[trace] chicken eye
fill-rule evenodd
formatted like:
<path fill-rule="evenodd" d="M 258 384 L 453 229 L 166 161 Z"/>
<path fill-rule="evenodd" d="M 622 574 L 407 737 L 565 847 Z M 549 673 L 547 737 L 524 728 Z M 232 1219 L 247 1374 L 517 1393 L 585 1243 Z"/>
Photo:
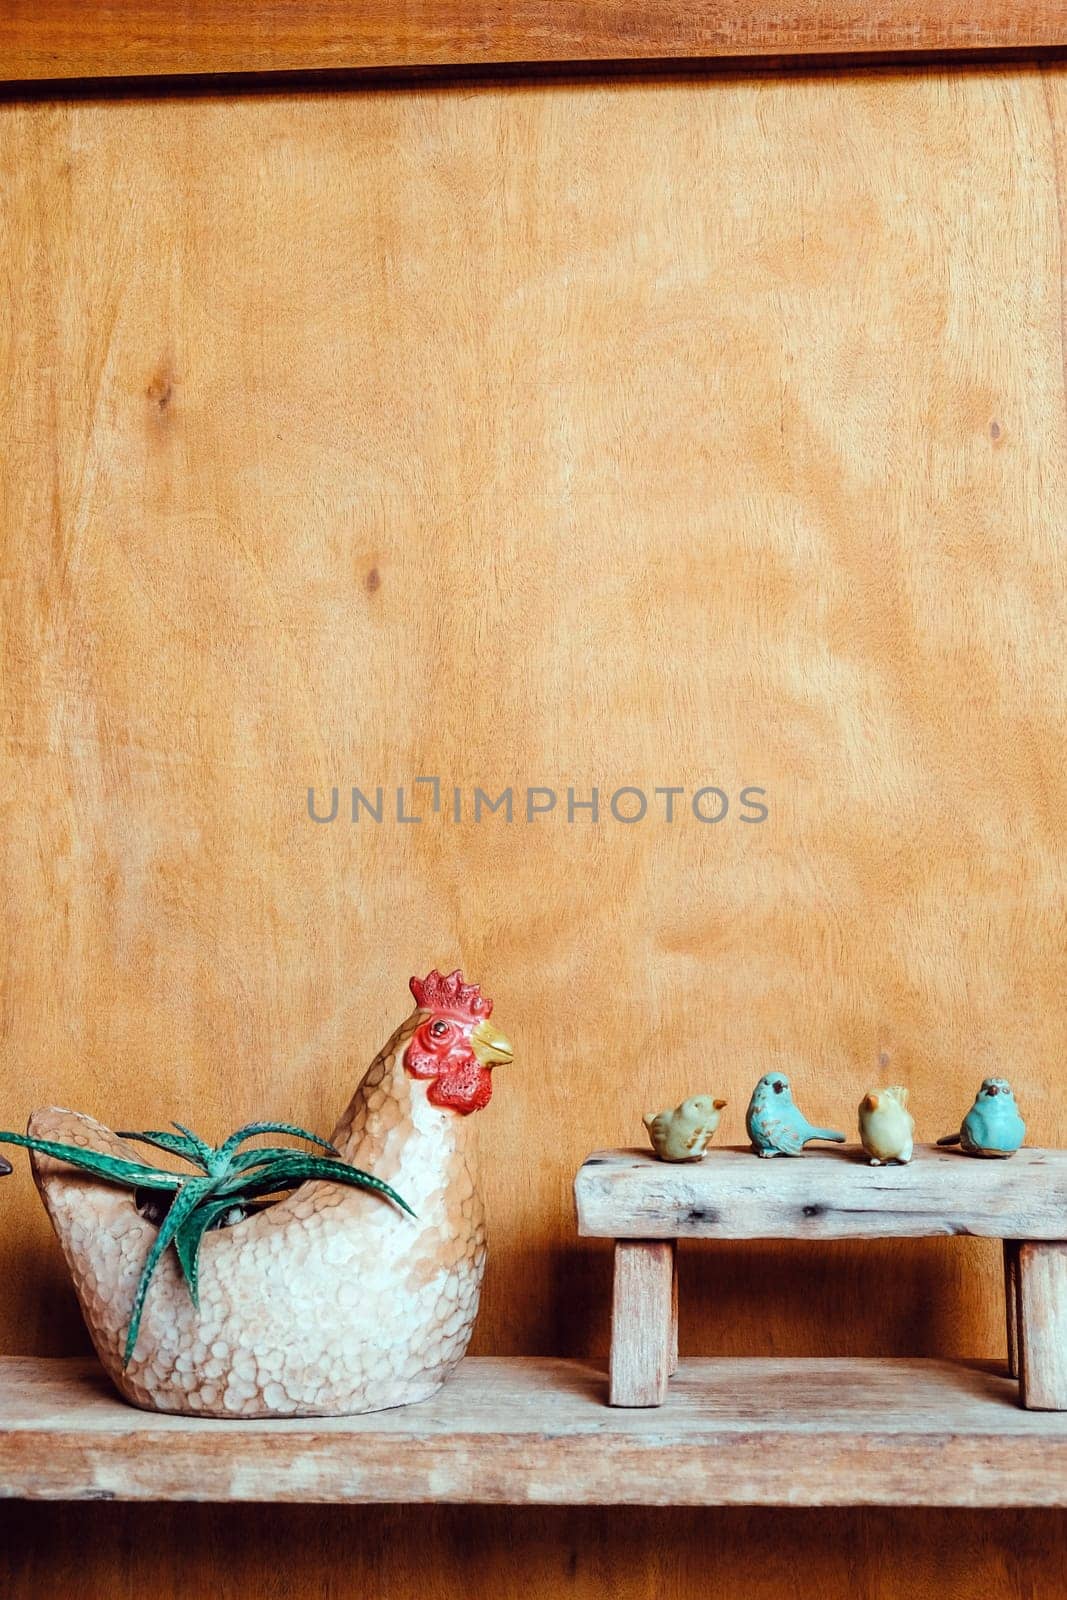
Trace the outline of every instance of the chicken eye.
<path fill-rule="evenodd" d="M 441 1020 L 437 1020 L 431 1025 L 430 1032 L 432 1037 L 440 1039 L 445 1037 L 449 1031 L 449 1025 L 445 1022 Z"/>

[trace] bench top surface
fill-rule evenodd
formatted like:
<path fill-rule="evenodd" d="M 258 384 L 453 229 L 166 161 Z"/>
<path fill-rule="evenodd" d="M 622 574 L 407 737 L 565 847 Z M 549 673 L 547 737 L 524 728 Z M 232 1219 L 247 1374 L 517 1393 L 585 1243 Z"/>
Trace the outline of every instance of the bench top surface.
<path fill-rule="evenodd" d="M 1067 1240 L 1067 1150 L 1025 1148 L 1006 1161 L 967 1157 L 957 1149 L 918 1145 L 909 1166 L 872 1167 L 859 1146 L 809 1148 L 801 1157 L 757 1158 L 749 1147 L 714 1147 L 701 1162 L 665 1163 L 644 1149 L 608 1150 L 591 1154 L 579 1170 L 574 1187 L 580 1236 L 643 1239 L 696 1238 L 745 1239 L 796 1237 L 802 1239 L 913 1237 L 956 1234 L 1023 1240 Z"/>

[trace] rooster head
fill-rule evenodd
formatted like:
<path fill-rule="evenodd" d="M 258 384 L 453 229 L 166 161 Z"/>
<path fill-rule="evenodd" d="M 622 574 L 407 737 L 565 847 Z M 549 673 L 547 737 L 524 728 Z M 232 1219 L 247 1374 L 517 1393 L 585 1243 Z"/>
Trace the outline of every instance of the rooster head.
<path fill-rule="evenodd" d="M 496 1063 L 512 1061 L 513 1051 L 505 1036 L 489 1023 L 493 1001 L 483 996 L 476 984 L 466 984 L 459 969 L 446 977 L 433 969 L 425 979 L 411 978 L 410 987 L 418 1008 L 415 1029 L 405 1052 L 404 1063 L 407 1072 L 416 1079 L 432 1080 L 426 1096 L 433 1105 L 466 1114 L 483 1109 L 492 1095 L 491 1069 Z"/>

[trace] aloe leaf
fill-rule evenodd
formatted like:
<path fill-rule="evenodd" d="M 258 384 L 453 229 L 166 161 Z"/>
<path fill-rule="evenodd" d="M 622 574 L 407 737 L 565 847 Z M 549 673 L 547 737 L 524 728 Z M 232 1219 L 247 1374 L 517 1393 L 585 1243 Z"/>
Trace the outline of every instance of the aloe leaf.
<path fill-rule="evenodd" d="M 9 1132 L 0 1132 L 0 1143 L 13 1144 L 63 1161 L 108 1181 L 131 1188 L 152 1188 L 174 1191 L 182 1185 L 183 1178 L 150 1165 L 109 1155 L 87 1148 Z"/>
<path fill-rule="evenodd" d="M 233 1157 L 228 1166 L 228 1173 L 234 1175 L 248 1171 L 254 1167 L 295 1157 L 300 1158 L 311 1154 L 297 1150 L 290 1146 L 264 1146 L 241 1152 Z M 336 1162 L 341 1158 L 337 1155 L 332 1157 L 318 1158 Z"/>
<path fill-rule="evenodd" d="M 199 1310 L 199 1270 L 200 1252 L 203 1236 L 229 1211 L 238 1203 L 231 1196 L 220 1199 L 203 1200 L 179 1227 L 174 1239 L 174 1245 L 194 1304 Z"/>
<path fill-rule="evenodd" d="M 244 1141 L 249 1138 L 268 1133 L 285 1134 L 311 1142 L 334 1154 L 339 1154 L 333 1145 L 312 1132 L 295 1125 L 279 1122 L 266 1121 L 247 1124 L 237 1130 L 218 1148 L 217 1155 L 227 1161 Z"/>
<path fill-rule="evenodd" d="M 286 1151 L 285 1158 L 268 1162 L 260 1169 L 232 1175 L 219 1184 L 217 1195 L 244 1199 L 293 1188 L 306 1181 L 320 1179 L 372 1190 L 386 1197 L 411 1216 L 416 1215 L 409 1205 L 389 1185 L 343 1160 L 325 1158 L 296 1151 Z"/>
<path fill-rule="evenodd" d="M 179 1156 L 197 1166 L 203 1171 L 207 1172 L 207 1162 L 197 1147 L 200 1141 L 195 1142 L 184 1133 L 171 1133 L 164 1130 L 154 1130 L 142 1132 L 123 1131 L 116 1134 L 120 1138 L 149 1144 Z"/>
<path fill-rule="evenodd" d="M 172 1241 L 183 1222 L 211 1192 L 216 1180 L 206 1177 L 199 1177 L 184 1180 L 158 1230 L 156 1237 L 146 1258 L 135 1292 L 127 1334 L 123 1362 L 124 1369 L 130 1363 L 136 1345 L 146 1294 L 156 1267 L 164 1251 Z"/>
<path fill-rule="evenodd" d="M 209 1169 L 212 1159 L 216 1153 L 214 1147 L 204 1140 L 191 1129 L 180 1123 L 172 1121 L 172 1125 L 181 1135 L 185 1137 L 198 1152 L 205 1170 Z"/>

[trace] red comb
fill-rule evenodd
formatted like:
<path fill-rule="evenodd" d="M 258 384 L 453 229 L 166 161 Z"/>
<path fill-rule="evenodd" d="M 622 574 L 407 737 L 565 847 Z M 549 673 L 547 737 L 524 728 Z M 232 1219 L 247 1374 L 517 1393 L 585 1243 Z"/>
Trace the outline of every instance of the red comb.
<path fill-rule="evenodd" d="M 471 1020 L 488 1017 L 492 1011 L 493 1001 L 482 996 L 478 984 L 465 984 L 461 971 L 457 969 L 445 978 L 435 968 L 423 980 L 413 976 L 410 980 L 410 988 L 418 1006 L 425 1009 L 449 1012 Z"/>

